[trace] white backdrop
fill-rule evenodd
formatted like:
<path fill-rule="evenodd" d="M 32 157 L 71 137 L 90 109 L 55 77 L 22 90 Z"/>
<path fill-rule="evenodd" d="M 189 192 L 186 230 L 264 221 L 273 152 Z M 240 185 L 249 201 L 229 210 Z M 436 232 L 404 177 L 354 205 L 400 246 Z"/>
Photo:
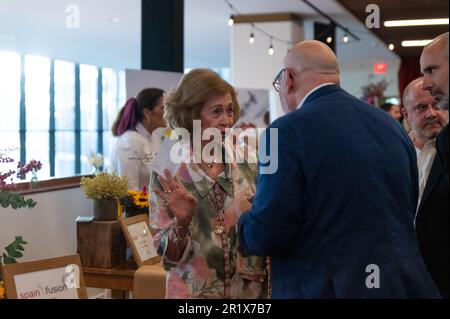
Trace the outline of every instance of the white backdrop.
<path fill-rule="evenodd" d="M 143 89 L 151 87 L 163 89 L 167 92 L 175 88 L 178 84 L 180 80 L 183 75 L 182 73 L 168 72 L 159 71 L 141 70 L 132 70 L 128 69 L 125 71 L 126 85 L 126 89 L 127 99 L 135 96 Z"/>

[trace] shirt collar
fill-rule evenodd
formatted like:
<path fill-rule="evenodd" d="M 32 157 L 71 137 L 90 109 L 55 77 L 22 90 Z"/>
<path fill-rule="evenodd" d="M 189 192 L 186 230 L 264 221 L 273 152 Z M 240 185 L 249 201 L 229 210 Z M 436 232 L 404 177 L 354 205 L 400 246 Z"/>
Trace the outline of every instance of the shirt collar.
<path fill-rule="evenodd" d="M 422 149 L 420 149 L 416 146 L 415 141 L 415 132 L 413 131 L 412 130 L 409 134 L 409 136 L 413 142 L 415 148 L 417 153 L 418 153 L 426 149 L 431 147 L 435 147 L 436 139 L 437 138 L 434 138 L 425 143 Z"/>
<path fill-rule="evenodd" d="M 297 109 L 300 109 L 306 101 L 310 95 L 314 93 L 316 91 L 323 87 L 331 85 L 335 85 L 335 83 L 325 83 L 318 86 L 317 86 L 308 93 L 302 100 L 298 106 Z"/>
<path fill-rule="evenodd" d="M 148 130 L 140 123 L 138 123 L 135 129 L 137 133 L 149 140 L 153 139 L 152 138 L 152 134 L 148 132 Z"/>
<path fill-rule="evenodd" d="M 199 195 L 203 198 L 208 195 L 211 190 L 216 182 L 231 196 L 233 191 L 232 189 L 231 168 L 231 164 L 225 164 L 225 171 L 221 173 L 217 176 L 215 181 L 200 169 L 198 165 L 194 163 L 191 163 L 186 165 L 189 174 L 192 179 L 193 184 Z"/>

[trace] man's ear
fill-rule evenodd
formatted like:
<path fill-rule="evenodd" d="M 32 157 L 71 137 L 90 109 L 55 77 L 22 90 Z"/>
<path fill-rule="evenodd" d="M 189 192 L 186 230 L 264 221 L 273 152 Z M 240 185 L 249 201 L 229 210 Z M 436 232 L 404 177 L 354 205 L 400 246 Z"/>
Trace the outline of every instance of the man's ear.
<path fill-rule="evenodd" d="M 292 92 L 294 89 L 294 80 L 292 72 L 288 69 L 286 69 L 285 72 L 284 80 L 286 81 L 286 86 L 288 90 L 288 92 Z"/>
<path fill-rule="evenodd" d="M 401 110 L 401 112 L 403 116 L 407 121 L 408 119 L 408 112 L 407 112 L 405 107 L 402 107 Z"/>

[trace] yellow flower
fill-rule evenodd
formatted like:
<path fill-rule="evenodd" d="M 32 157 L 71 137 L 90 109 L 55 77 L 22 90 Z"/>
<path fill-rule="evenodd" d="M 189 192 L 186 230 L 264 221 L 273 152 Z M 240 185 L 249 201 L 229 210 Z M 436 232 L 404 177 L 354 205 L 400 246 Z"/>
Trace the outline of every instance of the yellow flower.
<path fill-rule="evenodd" d="M 167 128 L 164 133 L 164 136 L 170 138 L 172 133 L 172 130 L 169 128 Z"/>
<path fill-rule="evenodd" d="M 0 299 L 4 299 L 5 295 L 5 290 L 3 285 L 3 281 L 0 281 Z"/>
<path fill-rule="evenodd" d="M 121 219 L 122 219 L 123 215 L 124 208 L 122 204 L 121 205 L 120 201 L 118 201 L 118 218 Z"/>

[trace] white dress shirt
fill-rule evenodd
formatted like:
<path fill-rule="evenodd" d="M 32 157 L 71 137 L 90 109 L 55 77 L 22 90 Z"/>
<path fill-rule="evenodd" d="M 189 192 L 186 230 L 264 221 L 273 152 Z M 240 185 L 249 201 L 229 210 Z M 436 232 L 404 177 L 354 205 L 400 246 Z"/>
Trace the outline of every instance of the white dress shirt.
<path fill-rule="evenodd" d="M 136 131 L 130 130 L 117 138 L 116 142 L 111 151 L 111 165 L 110 170 L 117 172 L 119 176 L 128 176 L 128 189 L 138 190 L 142 190 L 144 186 L 148 187 L 150 180 L 151 163 L 159 148 L 160 140 L 148 132 L 140 122 L 136 127 Z"/>
<path fill-rule="evenodd" d="M 323 87 L 330 85 L 337 85 L 334 83 L 325 83 L 316 87 L 309 92 L 302 100 L 298 106 L 297 109 L 300 109 L 306 101 L 308 97 L 316 91 Z"/>
<path fill-rule="evenodd" d="M 435 139 L 432 139 L 425 144 L 421 150 L 415 146 L 417 157 L 417 161 L 419 176 L 419 188 L 418 207 L 419 207 L 422 197 L 432 166 L 436 153 L 435 143 Z M 414 133 L 413 130 L 410 134 L 411 139 L 414 141 Z"/>

